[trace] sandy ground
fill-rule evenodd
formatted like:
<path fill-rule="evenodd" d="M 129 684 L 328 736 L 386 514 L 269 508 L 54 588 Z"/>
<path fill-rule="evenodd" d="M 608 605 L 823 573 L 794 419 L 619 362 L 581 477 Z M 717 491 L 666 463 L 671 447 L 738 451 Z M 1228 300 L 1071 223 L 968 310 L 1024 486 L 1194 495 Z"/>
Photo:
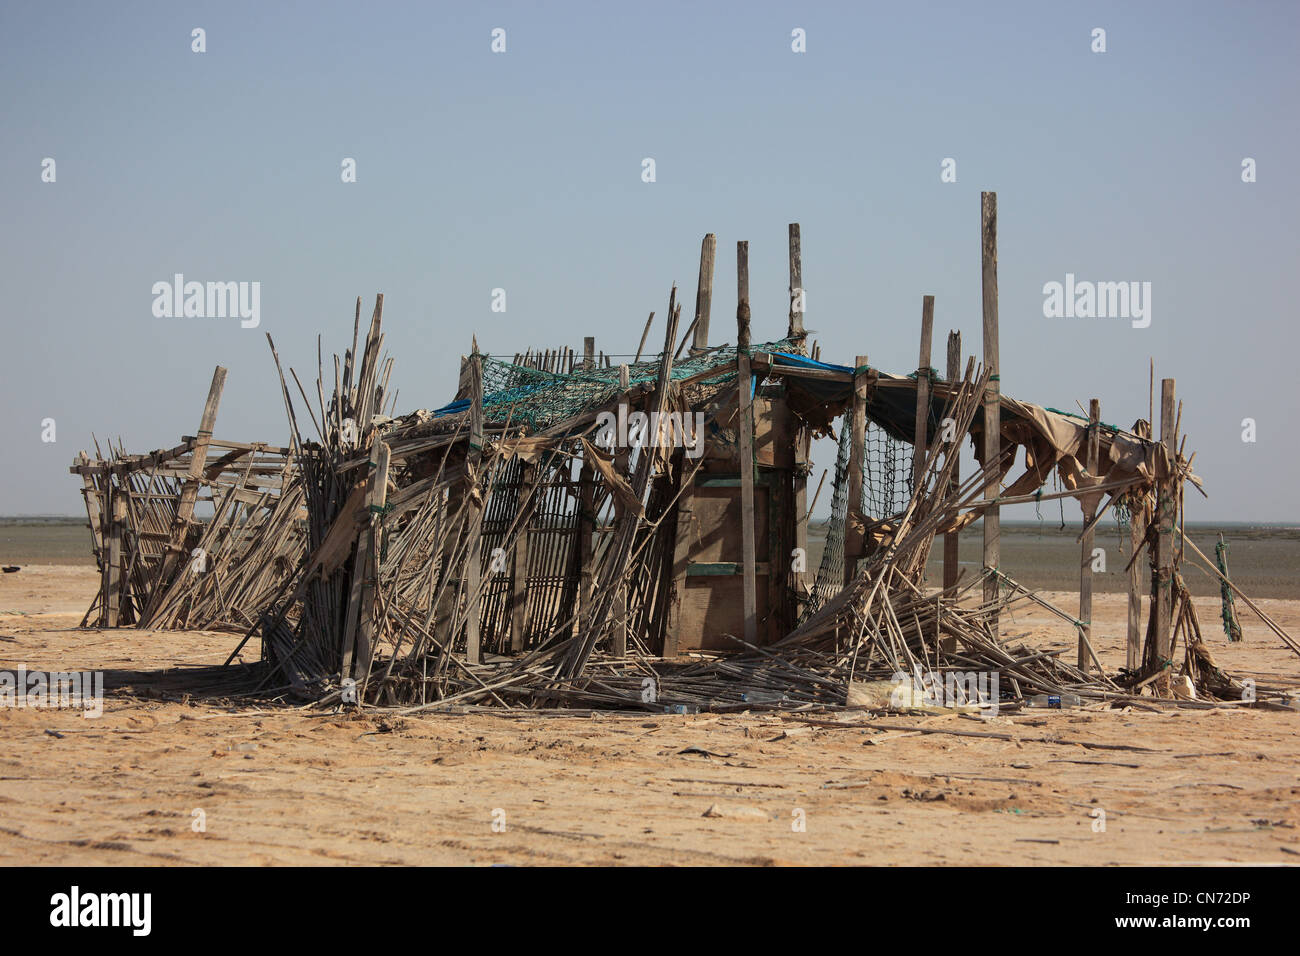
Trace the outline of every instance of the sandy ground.
<path fill-rule="evenodd" d="M 107 696 L 103 717 L 85 720 L 78 712 L 0 708 L 0 861 L 10 864 L 841 864 L 1300 863 L 1300 769 L 1294 753 L 1300 710 L 1029 711 L 989 718 L 954 716 L 603 715 L 592 717 L 457 715 L 351 717 L 182 699 L 185 692 L 211 690 L 234 640 L 229 634 L 75 630 L 96 585 L 93 568 L 43 567 L 0 577 L 0 669 L 104 670 Z M 1235 675 L 1300 688 L 1300 662 L 1245 611 L 1246 644 L 1232 646 L 1212 637 L 1219 663 Z M 1122 662 L 1123 597 L 1104 595 L 1096 612 L 1099 651 L 1108 663 Z M 1034 612 L 1007 622 L 1007 633 L 1048 646 L 1071 646 L 1074 637 L 1046 615 Z M 1261 605 L 1293 633 L 1300 633 L 1300 601 L 1264 600 Z M 883 726 L 1008 734 L 1011 740 L 887 729 Z M 1216 633 L 1217 605 L 1209 599 L 1197 604 L 1206 633 Z"/>

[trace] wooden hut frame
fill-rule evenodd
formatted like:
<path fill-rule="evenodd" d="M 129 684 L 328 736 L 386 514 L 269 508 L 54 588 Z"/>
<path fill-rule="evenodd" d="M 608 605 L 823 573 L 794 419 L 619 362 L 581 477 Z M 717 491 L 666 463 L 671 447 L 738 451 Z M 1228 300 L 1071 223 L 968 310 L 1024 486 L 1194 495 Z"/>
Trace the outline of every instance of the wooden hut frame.
<path fill-rule="evenodd" d="M 105 581 L 98 602 L 100 624 L 236 627 L 261 639 L 264 687 L 287 686 L 312 699 L 423 708 L 453 706 L 736 707 L 845 703 L 864 678 L 982 666 L 1008 675 L 1010 696 L 1069 690 L 1095 698 L 1173 697 L 1185 689 L 1210 701 L 1241 688 L 1208 657 L 1179 572 L 1182 489 L 1200 486 L 1180 443 L 1172 380 L 1165 381 L 1159 442 L 1146 421 L 1127 431 L 1102 425 L 1096 404 L 1088 420 L 1015 400 L 999 390 L 996 323 L 996 200 L 983 199 L 985 362 L 961 365 L 960 340 L 950 340 L 946 378 L 930 368 L 934 299 L 924 296 L 917 372 L 891 376 L 860 355 L 851 367 L 824 362 L 804 331 L 800 227 L 789 227 L 790 306 L 785 337 L 773 343 L 751 344 L 747 242 L 737 245 L 738 310 L 736 344 L 708 345 L 716 239 L 704 238 L 693 322 L 678 342 L 681 306 L 671 290 L 661 352 L 642 362 L 652 312 L 633 363 L 617 366 L 587 338 L 580 359 L 573 349 L 528 350 L 507 363 L 474 349 L 464 358 L 454 400 L 441 409 L 388 418 L 391 359 L 382 355 L 382 295 L 362 341 L 358 299 L 352 348 L 334 361 L 334 388 L 326 403 L 324 363 L 319 364 L 315 407 L 291 372 L 317 436 L 304 436 L 283 369 L 279 375 L 292 438 L 285 449 L 212 440 L 213 394 L 197 437 L 166 453 L 78 463 Z M 1131 512 L 1150 563 L 1151 613 L 1139 656 L 1131 624 L 1128 666 L 1109 672 L 1090 642 L 1090 572 L 1082 570 L 1080 615 L 1052 607 L 1079 632 L 1078 661 L 1003 643 L 998 617 L 1019 602 L 1047 603 L 1006 577 L 998 566 L 996 523 L 1001 505 L 1073 496 L 1085 506 L 1084 558 L 1098 519 L 1117 503 Z M 848 458 L 837 482 L 842 559 L 833 586 L 812 594 L 806 551 L 808 447 L 842 418 Z M 872 428 L 910 446 L 905 501 L 886 515 L 864 510 L 866 436 Z M 956 538 L 980 516 L 985 528 L 984 568 L 966 582 L 955 572 Z M 180 572 L 185 550 L 211 545 L 218 557 L 210 579 Z M 639 441 L 604 443 L 609 423 L 642 415 L 651 423 Z M 942 589 L 924 588 L 925 561 L 936 537 L 945 540 Z M 980 469 L 959 477 L 959 449 L 970 438 Z M 200 493 L 216 514 L 206 527 L 191 516 Z M 692 446 L 682 421 L 705 423 Z M 1054 472 L 1065 490 L 1043 493 Z M 1184 652 L 1181 674 L 1173 673 L 1179 639 Z M 228 450 L 209 467 L 209 449 Z M 1010 474 L 1023 450 L 1024 472 Z"/>

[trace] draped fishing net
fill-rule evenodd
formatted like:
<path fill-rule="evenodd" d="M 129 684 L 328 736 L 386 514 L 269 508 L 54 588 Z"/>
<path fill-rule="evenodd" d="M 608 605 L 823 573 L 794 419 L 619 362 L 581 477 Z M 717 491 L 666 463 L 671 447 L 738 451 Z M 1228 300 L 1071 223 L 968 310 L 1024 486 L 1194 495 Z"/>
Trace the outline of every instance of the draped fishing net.
<path fill-rule="evenodd" d="M 912 444 L 896 439 L 868 419 L 863 447 L 861 512 L 869 520 L 881 520 L 904 511 L 911 496 Z M 804 620 L 842 589 L 844 577 L 844 535 L 849 493 L 848 484 L 849 466 L 852 450 L 851 426 L 846 420 L 841 427 L 834 477 L 830 519 L 826 526 L 826 542 L 818 572 L 803 614 Z"/>
<path fill-rule="evenodd" d="M 618 366 L 589 368 L 578 367 L 568 373 L 545 371 L 482 355 L 484 421 L 500 425 L 507 421 L 536 431 L 613 401 L 621 392 Z M 674 360 L 670 373 L 670 381 L 679 382 L 717 368 L 718 376 L 699 379 L 703 387 L 735 380 L 737 349 L 725 346 Z M 630 387 L 656 383 L 660 373 L 661 358 L 656 357 L 628 365 Z M 786 351 L 792 346 L 788 340 L 751 346 L 750 351 Z M 468 409 L 468 400 L 460 400 L 436 411 L 436 415 L 454 414 Z"/>

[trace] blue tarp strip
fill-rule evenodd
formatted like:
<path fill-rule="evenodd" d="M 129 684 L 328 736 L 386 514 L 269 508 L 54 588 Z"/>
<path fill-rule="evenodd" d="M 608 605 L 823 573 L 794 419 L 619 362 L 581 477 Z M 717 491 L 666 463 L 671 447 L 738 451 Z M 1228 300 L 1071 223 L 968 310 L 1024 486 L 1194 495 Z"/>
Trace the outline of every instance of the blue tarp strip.
<path fill-rule="evenodd" d="M 820 369 L 851 373 L 856 370 L 852 367 L 844 366 L 816 361 L 800 355 L 780 352 L 771 352 L 773 356 L 780 358 L 783 364 L 795 365 L 812 369 Z"/>

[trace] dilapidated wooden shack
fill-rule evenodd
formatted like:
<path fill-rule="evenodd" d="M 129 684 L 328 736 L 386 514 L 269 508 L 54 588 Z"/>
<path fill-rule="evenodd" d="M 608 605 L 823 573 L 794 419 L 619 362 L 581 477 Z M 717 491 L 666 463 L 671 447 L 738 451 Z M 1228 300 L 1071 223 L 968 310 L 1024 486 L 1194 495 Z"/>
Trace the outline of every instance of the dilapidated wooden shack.
<path fill-rule="evenodd" d="M 220 368 L 198 434 L 170 452 L 78 462 L 104 576 L 96 624 L 239 627 L 245 633 L 230 662 L 260 637 L 259 683 L 312 699 L 422 708 L 454 706 L 737 707 L 843 705 L 873 682 L 916 673 L 996 671 L 1004 698 L 1068 691 L 1101 699 L 1233 696 L 1241 686 L 1213 663 L 1180 577 L 1182 491 L 1200 486 L 1183 447 L 1172 379 L 1163 383 L 1159 439 L 1146 419 L 1125 430 L 1102 422 L 1096 400 L 1086 418 L 1002 396 L 997 352 L 996 201 L 985 193 L 982 210 L 984 347 L 982 361 L 964 356 L 956 333 L 949 337 L 946 372 L 931 367 L 934 297 L 923 296 L 917 370 L 906 374 L 884 373 L 863 353 L 849 365 L 824 361 L 804 328 L 800 229 L 789 226 L 790 304 L 780 339 L 752 344 L 747 243 L 736 244 L 737 312 L 732 342 L 711 345 L 716 239 L 704 238 L 693 318 L 684 331 L 676 287 L 669 295 L 659 351 L 645 354 L 653 312 L 632 361 L 617 362 L 594 346 L 494 355 L 473 345 L 446 406 L 397 415 L 388 384 L 394 361 L 383 353 L 383 296 L 363 330 L 358 299 L 351 348 L 318 370 L 314 396 L 276 360 L 291 435 L 284 449 L 212 440 Z M 1074 497 L 1083 507 L 1079 611 L 1054 608 L 1000 571 L 998 517 L 1002 505 Z M 1103 662 L 1090 642 L 1091 535 L 1110 508 L 1123 513 L 1132 531 L 1127 660 Z M 1078 630 L 1076 659 L 1005 642 L 999 621 L 1006 609 L 1027 601 L 1047 606 Z M 838 438 L 829 521 L 820 560 L 809 562 L 809 446 L 819 435 Z M 956 537 L 980 518 L 985 545 L 979 574 L 958 574 Z M 943 542 L 943 584 L 928 588 L 924 571 L 934 543 Z M 972 441 L 978 470 L 960 475 L 961 448 Z M 206 521 L 193 516 L 196 495 L 211 503 Z M 1149 620 L 1141 624 L 1142 592 L 1149 594 Z"/>

